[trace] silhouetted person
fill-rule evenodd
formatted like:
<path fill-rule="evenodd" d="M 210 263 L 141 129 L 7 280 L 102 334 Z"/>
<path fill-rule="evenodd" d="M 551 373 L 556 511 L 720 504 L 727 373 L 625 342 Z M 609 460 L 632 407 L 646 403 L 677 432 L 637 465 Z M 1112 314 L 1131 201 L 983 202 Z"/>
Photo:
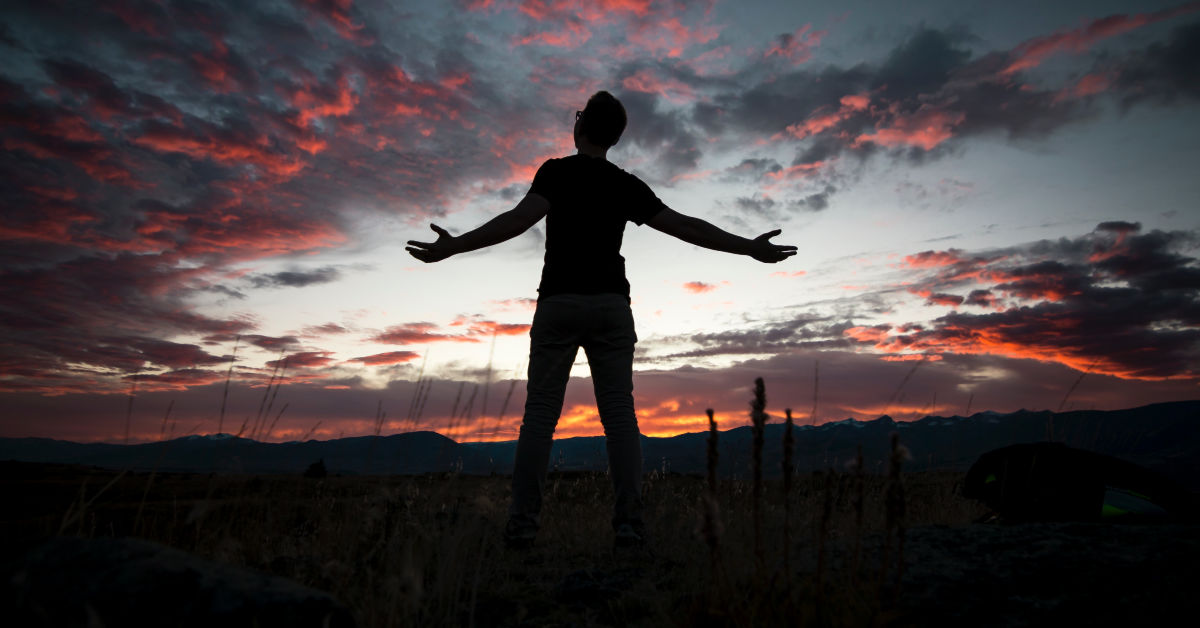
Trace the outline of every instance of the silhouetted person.
<path fill-rule="evenodd" d="M 690 243 L 710 249 L 749 256 L 763 262 L 778 262 L 796 253 L 796 247 L 772 244 L 768 239 L 781 233 L 778 229 L 751 239 L 736 236 L 700 219 L 681 214 L 665 206 L 645 183 L 606 160 L 607 151 L 617 142 L 626 125 L 626 112 L 618 100 L 605 90 L 592 95 L 583 111 L 577 111 L 573 134 L 578 154 L 546 161 L 537 172 L 526 196 L 512 209 L 457 238 L 436 225 L 430 225 L 439 238 L 434 242 L 409 241 L 408 252 L 425 263 L 510 240 L 546 217 L 546 254 L 532 327 L 526 403 L 516 451 L 506 541 L 513 546 L 528 546 L 536 535 L 553 434 L 560 415 L 569 373 L 580 346 L 586 351 L 606 441 L 615 496 L 613 525 L 617 545 L 640 545 L 644 540 L 641 494 L 642 462 L 639 431 L 633 403 L 632 366 L 636 336 L 620 246 L 626 221 L 646 225 Z"/>

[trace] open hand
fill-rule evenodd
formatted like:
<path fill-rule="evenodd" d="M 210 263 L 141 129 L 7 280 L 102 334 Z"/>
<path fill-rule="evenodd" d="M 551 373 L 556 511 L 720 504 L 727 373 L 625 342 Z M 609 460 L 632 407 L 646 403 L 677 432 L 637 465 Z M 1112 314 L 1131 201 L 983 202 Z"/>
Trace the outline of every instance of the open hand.
<path fill-rule="evenodd" d="M 457 252 L 454 247 L 454 238 L 444 229 L 434 224 L 430 224 L 431 229 L 439 236 L 435 242 L 422 242 L 410 240 L 406 249 L 412 256 L 421 261 L 427 263 L 437 262 L 451 256 Z"/>
<path fill-rule="evenodd" d="M 779 228 L 754 238 L 750 255 L 756 260 L 767 263 L 773 263 L 781 261 L 797 253 L 797 247 L 789 245 L 777 245 L 769 242 L 769 239 L 778 235 L 782 232 Z"/>

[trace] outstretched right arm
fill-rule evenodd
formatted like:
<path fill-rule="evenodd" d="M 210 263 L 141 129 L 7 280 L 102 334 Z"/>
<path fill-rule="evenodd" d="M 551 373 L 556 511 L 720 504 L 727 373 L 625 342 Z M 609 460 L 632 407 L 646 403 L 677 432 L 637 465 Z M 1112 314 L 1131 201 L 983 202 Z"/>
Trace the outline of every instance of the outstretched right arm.
<path fill-rule="evenodd" d="M 414 257 L 426 263 L 437 262 L 453 255 L 471 251 L 500 243 L 517 236 L 529 229 L 548 213 L 550 205 L 546 199 L 537 193 L 530 192 L 512 209 L 498 215 L 480 227 L 456 237 L 434 223 L 429 226 L 439 237 L 433 242 L 408 241 L 407 251 Z"/>
<path fill-rule="evenodd" d="M 752 240 L 725 231 L 701 219 L 683 214 L 668 208 L 664 208 L 645 223 L 657 230 L 692 244 L 713 250 L 748 256 L 765 263 L 776 263 L 796 254 L 797 246 L 772 244 L 769 240 L 782 232 L 778 229 L 762 234 Z"/>

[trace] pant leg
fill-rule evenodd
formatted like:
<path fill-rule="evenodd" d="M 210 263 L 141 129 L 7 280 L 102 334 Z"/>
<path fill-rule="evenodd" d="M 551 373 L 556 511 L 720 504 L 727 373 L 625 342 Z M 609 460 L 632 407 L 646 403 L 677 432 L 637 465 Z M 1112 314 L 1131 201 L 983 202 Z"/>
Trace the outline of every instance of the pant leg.
<path fill-rule="evenodd" d="M 579 348 L 579 314 L 569 300 L 549 297 L 538 302 L 530 332 L 531 343 L 525 409 L 516 450 L 512 482 L 512 500 L 509 511 L 510 526 L 537 529 L 538 521 L 555 428 L 561 412 L 569 374 Z"/>
<path fill-rule="evenodd" d="M 642 486 L 642 465 L 641 438 L 634 407 L 632 373 L 634 346 L 637 340 L 631 311 L 627 300 L 622 295 L 600 295 L 598 302 L 593 309 L 595 326 L 589 330 L 582 343 L 590 366 L 598 409 L 605 432 L 610 470 L 615 496 L 613 528 L 627 522 L 640 531 L 643 527 L 641 490 Z"/>

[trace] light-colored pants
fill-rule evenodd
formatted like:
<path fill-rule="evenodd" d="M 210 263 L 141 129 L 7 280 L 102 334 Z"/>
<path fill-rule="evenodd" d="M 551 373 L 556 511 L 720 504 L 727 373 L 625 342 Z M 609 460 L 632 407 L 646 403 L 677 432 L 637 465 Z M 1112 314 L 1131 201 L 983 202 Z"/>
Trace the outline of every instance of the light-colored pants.
<path fill-rule="evenodd" d="M 558 294 L 539 299 L 532 325 L 526 404 L 515 457 L 509 525 L 536 530 L 555 428 L 561 412 L 570 371 L 579 347 L 583 347 L 591 370 L 596 401 L 605 434 L 611 476 L 615 494 L 613 528 L 627 523 L 640 530 L 643 526 L 641 493 L 642 463 L 640 436 L 633 403 L 632 364 L 636 336 L 632 313 L 626 296 L 617 294 Z"/>

